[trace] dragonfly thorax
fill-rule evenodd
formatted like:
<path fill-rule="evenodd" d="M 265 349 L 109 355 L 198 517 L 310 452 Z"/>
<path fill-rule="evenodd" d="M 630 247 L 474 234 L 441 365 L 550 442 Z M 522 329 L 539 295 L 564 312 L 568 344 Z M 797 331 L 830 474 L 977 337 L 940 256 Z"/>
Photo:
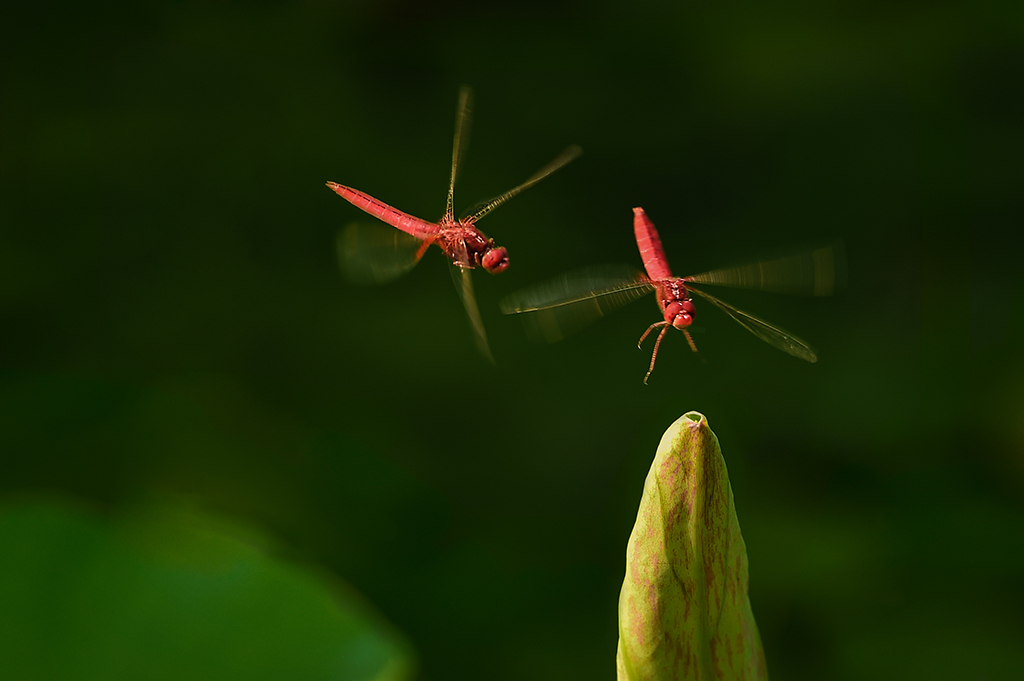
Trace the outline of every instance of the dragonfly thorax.
<path fill-rule="evenodd" d="M 470 224 L 460 224 L 443 230 L 432 240 L 443 249 L 448 257 L 458 266 L 464 268 L 482 267 L 493 274 L 503 271 L 510 265 L 506 248 L 495 246 L 493 239 L 488 238 Z"/>

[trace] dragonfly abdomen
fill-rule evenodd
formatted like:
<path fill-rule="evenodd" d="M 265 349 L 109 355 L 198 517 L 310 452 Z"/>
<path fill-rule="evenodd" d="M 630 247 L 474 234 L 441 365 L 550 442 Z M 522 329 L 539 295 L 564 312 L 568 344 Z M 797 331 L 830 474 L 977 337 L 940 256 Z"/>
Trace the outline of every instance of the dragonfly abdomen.
<path fill-rule="evenodd" d="M 332 182 L 326 184 L 340 196 L 365 212 L 398 229 L 418 238 L 423 239 L 435 233 L 438 228 L 436 224 L 414 217 L 396 209 L 360 191 Z"/>
<path fill-rule="evenodd" d="M 668 279 L 672 277 L 659 236 L 652 222 L 646 214 L 642 207 L 634 207 L 634 229 L 638 247 L 646 270 L 649 277 L 654 280 L 663 279 Z"/>

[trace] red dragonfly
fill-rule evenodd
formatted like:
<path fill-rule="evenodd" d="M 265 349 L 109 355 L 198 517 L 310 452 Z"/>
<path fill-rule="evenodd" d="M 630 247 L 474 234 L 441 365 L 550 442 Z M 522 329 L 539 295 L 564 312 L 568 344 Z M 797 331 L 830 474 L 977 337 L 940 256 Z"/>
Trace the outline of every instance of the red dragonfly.
<path fill-rule="evenodd" d="M 578 146 L 570 146 L 550 163 L 515 188 L 489 200 L 477 204 L 472 212 L 456 220 L 453 211 L 453 195 L 459 164 L 468 139 L 472 95 L 469 87 L 463 87 L 460 92 L 455 129 L 450 180 L 445 213 L 438 222 L 430 222 L 402 212 L 360 191 L 332 182 L 326 183 L 329 188 L 357 207 L 400 231 L 395 231 L 355 224 L 350 225 L 338 235 L 338 251 L 342 266 L 351 279 L 362 282 L 382 283 L 398 276 L 412 268 L 422 257 L 431 244 L 436 244 L 450 260 L 453 279 L 474 329 L 477 345 L 482 353 L 493 362 L 473 290 L 470 270 L 480 266 L 494 274 L 504 271 L 509 264 L 507 251 L 478 229 L 475 224 L 488 213 L 576 158 L 582 152 Z"/>
<path fill-rule="evenodd" d="M 667 330 L 673 327 L 683 332 L 691 349 L 698 352 L 688 329 L 695 319 L 696 309 L 691 294 L 696 294 L 719 308 L 756 336 L 773 346 L 796 357 L 812 362 L 818 360 L 815 352 L 805 341 L 782 329 L 728 304 L 693 286 L 708 284 L 817 296 L 830 295 L 835 288 L 837 267 L 842 265 L 841 244 L 834 244 L 807 252 L 681 278 L 672 276 L 659 236 L 653 223 L 641 207 L 634 210 L 634 231 L 646 274 L 626 266 L 600 266 L 565 275 L 547 284 L 513 294 L 502 301 L 501 308 L 507 314 L 530 312 L 531 330 L 544 340 L 553 342 L 615 308 L 652 291 L 657 292 L 657 300 L 663 319 L 649 326 L 638 341 L 638 348 L 653 330 L 659 329 L 645 383 L 653 371 L 659 346 Z"/>

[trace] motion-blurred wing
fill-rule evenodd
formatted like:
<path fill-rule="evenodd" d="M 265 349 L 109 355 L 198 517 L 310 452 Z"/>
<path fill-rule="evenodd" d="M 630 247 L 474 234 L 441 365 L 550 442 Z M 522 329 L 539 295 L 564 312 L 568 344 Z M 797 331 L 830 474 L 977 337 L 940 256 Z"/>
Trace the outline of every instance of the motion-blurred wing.
<path fill-rule="evenodd" d="M 547 283 L 512 294 L 501 301 L 500 307 L 505 314 L 532 313 L 523 317 L 528 333 L 537 340 L 555 342 L 575 333 L 600 317 L 653 290 L 654 286 L 634 268 L 626 266 L 599 266 L 568 273 Z"/>
<path fill-rule="evenodd" d="M 336 240 L 337 252 L 340 268 L 347 279 L 360 284 L 377 284 L 387 282 L 409 271 L 418 261 L 418 252 L 423 242 L 419 239 L 392 227 L 376 223 L 350 223 L 338 233 Z"/>
<path fill-rule="evenodd" d="M 447 198 L 446 211 L 446 217 L 453 218 L 453 196 L 459 168 L 469 140 L 469 133 L 472 121 L 472 115 L 473 97 L 471 88 L 463 85 L 460 89 L 457 109 L 453 148 L 450 182 Z"/>
<path fill-rule="evenodd" d="M 782 329 L 732 306 L 704 292 L 688 286 L 689 290 L 714 304 L 753 334 L 774 347 L 794 356 L 813 363 L 817 360 L 815 352 L 805 341 Z"/>
<path fill-rule="evenodd" d="M 823 296 L 830 295 L 845 284 L 845 255 L 842 242 L 837 241 L 829 245 L 792 254 L 757 261 L 744 265 L 726 268 L 683 278 L 687 282 L 744 288 L 789 294 Z"/>
<path fill-rule="evenodd" d="M 494 359 L 490 351 L 486 334 L 476 301 L 472 282 L 471 269 L 461 267 L 451 262 L 450 269 L 454 284 L 467 313 L 473 329 L 475 342 L 480 353 L 494 364 Z"/>
<path fill-rule="evenodd" d="M 563 167 L 582 154 L 582 149 L 577 145 L 572 145 L 560 153 L 556 158 L 535 173 L 520 185 L 494 198 L 479 202 L 463 213 L 462 218 L 475 223 L 491 211 L 517 195 Z"/>

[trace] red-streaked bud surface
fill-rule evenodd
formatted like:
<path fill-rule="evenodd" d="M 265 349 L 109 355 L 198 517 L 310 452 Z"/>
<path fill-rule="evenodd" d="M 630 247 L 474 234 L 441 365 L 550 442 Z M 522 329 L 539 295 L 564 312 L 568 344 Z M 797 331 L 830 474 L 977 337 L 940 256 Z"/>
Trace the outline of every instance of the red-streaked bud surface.
<path fill-rule="evenodd" d="M 723 679 L 767 679 L 765 659 L 748 598 L 747 556 L 735 509 L 725 463 L 716 437 L 702 414 L 691 411 L 676 421 L 664 434 L 646 480 L 637 517 L 626 551 L 626 573 L 619 599 L 619 639 L 617 655 L 617 678 L 621 681 L 667 681 Z"/>

